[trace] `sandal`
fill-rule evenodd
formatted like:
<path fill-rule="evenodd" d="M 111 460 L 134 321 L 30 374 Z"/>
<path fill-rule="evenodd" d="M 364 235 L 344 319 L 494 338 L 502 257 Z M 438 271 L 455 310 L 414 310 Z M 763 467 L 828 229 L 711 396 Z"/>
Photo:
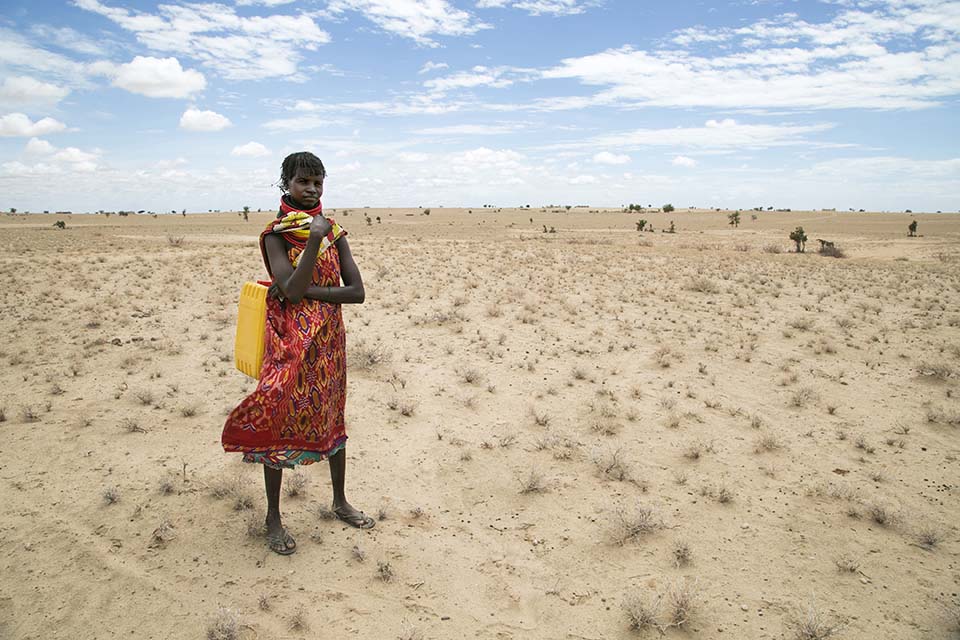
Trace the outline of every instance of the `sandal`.
<path fill-rule="evenodd" d="M 282 555 L 289 555 L 295 552 L 296 548 L 296 543 L 294 539 L 285 528 L 279 534 L 267 534 L 267 541 L 270 549 L 276 553 Z"/>
<path fill-rule="evenodd" d="M 296 542 L 295 540 L 285 527 L 283 529 L 283 542 L 288 549 L 296 549 Z M 269 531 L 269 524 L 265 519 L 264 528 Z"/>
<path fill-rule="evenodd" d="M 346 516 L 342 515 L 336 508 L 333 511 L 336 517 L 343 522 L 351 526 L 361 529 L 372 529 L 375 525 L 375 520 L 361 511 L 357 512 L 360 515 Z"/>

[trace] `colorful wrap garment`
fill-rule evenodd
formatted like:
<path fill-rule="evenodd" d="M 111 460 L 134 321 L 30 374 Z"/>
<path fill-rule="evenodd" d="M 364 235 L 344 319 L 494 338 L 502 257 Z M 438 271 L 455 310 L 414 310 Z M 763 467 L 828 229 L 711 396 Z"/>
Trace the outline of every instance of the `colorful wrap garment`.
<path fill-rule="evenodd" d="M 265 352 L 257 388 L 230 413 L 222 432 L 222 446 L 226 452 L 242 452 L 244 461 L 264 464 L 275 468 L 292 467 L 322 460 L 343 448 L 347 439 L 344 422 L 346 386 L 345 334 L 340 304 L 328 303 L 305 298 L 297 305 L 268 295 L 265 331 Z M 261 252 L 268 273 L 273 277 L 264 243 L 267 234 L 282 233 L 288 244 L 288 258 L 295 267 L 305 247 L 313 215 L 320 215 L 321 207 L 306 211 L 297 210 L 282 199 L 279 216 L 260 235 Z M 340 286 L 339 254 L 333 243 L 347 232 L 330 219 L 333 229 L 322 241 L 310 285 L 321 286 Z"/>

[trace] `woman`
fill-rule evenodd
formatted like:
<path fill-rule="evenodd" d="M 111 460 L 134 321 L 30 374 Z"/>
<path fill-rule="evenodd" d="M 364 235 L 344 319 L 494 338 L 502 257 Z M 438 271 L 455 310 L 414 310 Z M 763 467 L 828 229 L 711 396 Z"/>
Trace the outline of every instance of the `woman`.
<path fill-rule="evenodd" d="M 267 504 L 267 541 L 272 550 L 284 556 L 295 552 L 296 541 L 283 526 L 279 505 L 283 469 L 329 459 L 333 492 L 333 514 L 354 528 L 373 528 L 374 520 L 346 502 L 344 491 L 346 461 L 344 415 L 346 392 L 345 334 L 340 304 L 363 302 L 365 295 L 362 280 L 346 239 L 346 231 L 322 215 L 321 202 L 325 170 L 319 158 L 308 152 L 293 153 L 283 160 L 280 183 L 283 194 L 277 219 L 271 222 L 260 237 L 261 252 L 272 281 L 268 296 L 265 352 L 257 389 L 232 411 L 223 429 L 222 442 L 225 452 L 243 452 L 243 461 L 263 464 Z"/>

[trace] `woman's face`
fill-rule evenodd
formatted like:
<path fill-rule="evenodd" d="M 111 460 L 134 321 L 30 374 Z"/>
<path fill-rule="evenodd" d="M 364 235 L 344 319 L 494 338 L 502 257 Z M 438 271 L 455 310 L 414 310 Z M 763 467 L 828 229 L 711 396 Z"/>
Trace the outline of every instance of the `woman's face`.
<path fill-rule="evenodd" d="M 317 205 L 323 193 L 323 176 L 308 176 L 298 173 L 288 184 L 290 197 L 296 202 L 300 204 L 311 208 Z"/>

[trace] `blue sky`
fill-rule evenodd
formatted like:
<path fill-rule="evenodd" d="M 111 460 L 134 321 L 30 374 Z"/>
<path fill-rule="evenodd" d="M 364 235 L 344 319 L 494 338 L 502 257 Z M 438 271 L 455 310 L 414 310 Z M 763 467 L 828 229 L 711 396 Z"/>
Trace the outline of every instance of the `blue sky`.
<path fill-rule="evenodd" d="M 956 211 L 960 205 L 960 3 L 941 0 L 650 2 L 618 0 L 246 0 L 196 2 L 5 0 L 0 18 L 0 207 L 24 210 L 182 210 L 275 208 L 280 161 L 287 153 L 305 149 L 316 152 L 328 167 L 325 206 L 443 206 L 662 203 L 684 206 Z"/>

